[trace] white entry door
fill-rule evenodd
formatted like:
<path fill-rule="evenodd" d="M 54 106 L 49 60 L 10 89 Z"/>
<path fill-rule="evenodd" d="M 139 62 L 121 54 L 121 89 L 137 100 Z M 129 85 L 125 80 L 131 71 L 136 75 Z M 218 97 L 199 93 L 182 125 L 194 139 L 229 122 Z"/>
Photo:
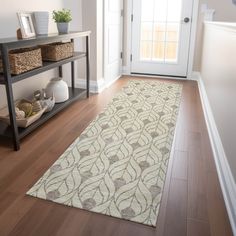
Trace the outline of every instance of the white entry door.
<path fill-rule="evenodd" d="M 122 40 L 123 20 L 123 16 L 122 12 L 123 6 L 123 0 L 105 0 L 105 32 L 104 47 L 105 51 L 104 52 L 104 67 L 105 81 L 107 85 L 111 84 L 113 82 L 121 76 L 122 72 L 122 59 L 121 55 L 122 49 Z"/>
<path fill-rule="evenodd" d="M 131 72 L 134 73 L 149 74 L 169 76 L 175 76 L 186 77 L 188 68 L 189 51 L 191 27 L 191 22 L 193 6 L 193 0 L 133 0 L 133 13 L 132 36 L 132 55 Z"/>

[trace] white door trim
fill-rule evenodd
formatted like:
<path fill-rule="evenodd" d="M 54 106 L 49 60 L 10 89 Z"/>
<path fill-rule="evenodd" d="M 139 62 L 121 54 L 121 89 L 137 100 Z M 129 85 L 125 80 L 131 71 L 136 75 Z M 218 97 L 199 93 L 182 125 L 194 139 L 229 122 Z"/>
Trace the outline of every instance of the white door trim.
<path fill-rule="evenodd" d="M 103 33 L 103 53 L 104 57 L 103 58 L 104 61 L 103 66 L 104 64 L 103 69 L 105 85 L 106 89 L 108 87 L 121 77 L 123 73 L 122 62 L 122 58 L 119 60 L 121 61 L 120 68 L 120 76 L 111 81 L 106 78 L 107 76 L 107 72 L 106 74 L 107 68 L 107 64 L 108 60 L 107 55 L 107 47 L 104 46 L 107 44 L 106 34 L 107 36 L 107 30 L 108 30 L 106 26 L 107 26 L 107 21 L 108 17 L 106 13 L 106 8 L 107 0 L 105 0 L 103 5 L 104 9 L 102 10 L 104 11 L 103 18 L 104 16 L 103 23 L 104 30 Z M 123 28 L 124 20 L 124 14 L 121 18 L 121 27 L 120 44 L 120 50 L 122 53 L 123 43 L 123 35 L 124 26 Z M 121 11 L 124 12 L 124 5 L 122 0 L 121 1 Z"/>
<path fill-rule="evenodd" d="M 190 79 L 191 79 L 192 74 L 194 70 L 193 66 L 194 62 L 195 47 L 196 41 L 197 30 L 198 24 L 198 20 L 199 4 L 199 0 L 194 0 L 193 3 L 192 20 L 192 25 L 190 39 L 189 57 L 188 67 L 187 78 Z"/>
<path fill-rule="evenodd" d="M 127 44 L 126 53 L 125 51 L 126 57 L 126 65 L 123 69 L 123 74 L 127 75 L 131 75 L 131 64 L 130 57 L 131 53 L 132 35 L 132 27 L 131 16 L 133 13 L 133 1 L 136 1 L 134 0 L 127 0 L 127 6 L 126 13 L 127 11 L 126 20 L 127 30 L 126 34 L 126 38 L 124 38 Z M 196 39 L 198 20 L 198 16 L 199 0 L 193 0 L 193 6 L 192 21 L 192 25 L 190 38 L 190 42 L 189 57 L 187 78 L 190 79 L 193 71 L 194 56 Z"/>

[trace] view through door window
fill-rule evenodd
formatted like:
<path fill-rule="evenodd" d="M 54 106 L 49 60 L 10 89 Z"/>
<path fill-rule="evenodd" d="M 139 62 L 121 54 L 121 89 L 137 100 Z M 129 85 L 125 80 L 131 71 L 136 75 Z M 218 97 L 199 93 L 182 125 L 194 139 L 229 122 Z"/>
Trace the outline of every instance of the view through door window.
<path fill-rule="evenodd" d="M 140 59 L 142 60 L 166 62 L 167 63 L 178 63 L 179 34 L 181 25 L 182 0 L 142 0 L 141 32 L 140 53 Z"/>

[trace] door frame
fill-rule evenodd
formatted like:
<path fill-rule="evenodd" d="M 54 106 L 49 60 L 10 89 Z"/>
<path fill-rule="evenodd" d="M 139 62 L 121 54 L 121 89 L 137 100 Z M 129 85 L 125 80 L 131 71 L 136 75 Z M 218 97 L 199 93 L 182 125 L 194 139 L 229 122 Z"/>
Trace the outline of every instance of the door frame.
<path fill-rule="evenodd" d="M 108 32 L 106 31 L 108 30 L 106 26 L 107 26 L 107 19 L 108 17 L 106 13 L 106 7 L 109 1 L 105 0 L 103 2 L 103 12 L 104 10 L 103 18 L 104 16 L 103 23 L 103 28 L 104 26 L 103 35 L 103 56 L 104 54 L 103 61 L 103 70 L 105 86 L 106 88 L 108 87 L 121 77 L 123 75 L 122 71 L 123 65 L 123 58 L 120 58 L 121 63 L 120 68 L 120 76 L 116 78 L 112 81 L 109 81 L 107 78 L 107 64 L 108 60 L 107 55 L 107 49 L 106 44 L 107 46 L 107 40 L 106 36 Z M 120 43 L 120 52 L 123 53 L 123 44 L 124 26 L 124 1 L 120 0 L 121 2 L 121 14 L 122 12 L 121 19 L 121 26 Z"/>
<path fill-rule="evenodd" d="M 123 67 L 123 74 L 126 75 L 132 75 L 131 72 L 131 64 L 130 57 L 132 53 L 132 24 L 131 17 L 133 13 L 133 1 L 136 1 L 134 0 L 127 0 L 126 13 L 125 21 L 127 30 L 126 31 L 126 38 L 125 36 L 124 40 L 126 43 L 125 57 L 126 59 L 126 66 Z M 191 79 L 192 77 L 193 71 L 194 57 L 196 41 L 196 37 L 198 24 L 198 18 L 199 0 L 193 0 L 192 24 L 190 36 L 189 58 L 188 62 L 187 79 Z M 167 78 L 171 78 L 173 77 L 169 77 Z"/>

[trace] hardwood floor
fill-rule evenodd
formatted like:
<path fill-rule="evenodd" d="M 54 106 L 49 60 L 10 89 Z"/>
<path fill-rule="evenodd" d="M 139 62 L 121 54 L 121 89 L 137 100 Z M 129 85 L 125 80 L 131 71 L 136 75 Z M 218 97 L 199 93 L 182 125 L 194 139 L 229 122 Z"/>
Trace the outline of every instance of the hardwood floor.
<path fill-rule="evenodd" d="M 13 152 L 8 142 L 0 141 L 0 236 L 10 235 L 14 236 L 18 235 L 27 236 L 35 235 L 40 236 L 113 236 L 186 236 L 228 236 L 232 235 L 231 229 L 219 183 L 205 123 L 196 81 L 170 81 L 183 84 L 183 94 L 176 132 L 176 139 L 168 170 L 163 196 L 156 229 L 143 225 L 57 204 L 24 195 L 28 190 L 58 158 L 105 106 L 113 96 L 117 92 L 125 85 L 130 77 L 124 77 L 102 93 L 98 95 L 94 95 L 89 99 L 84 99 L 75 103 L 23 140 L 20 152 Z"/>

